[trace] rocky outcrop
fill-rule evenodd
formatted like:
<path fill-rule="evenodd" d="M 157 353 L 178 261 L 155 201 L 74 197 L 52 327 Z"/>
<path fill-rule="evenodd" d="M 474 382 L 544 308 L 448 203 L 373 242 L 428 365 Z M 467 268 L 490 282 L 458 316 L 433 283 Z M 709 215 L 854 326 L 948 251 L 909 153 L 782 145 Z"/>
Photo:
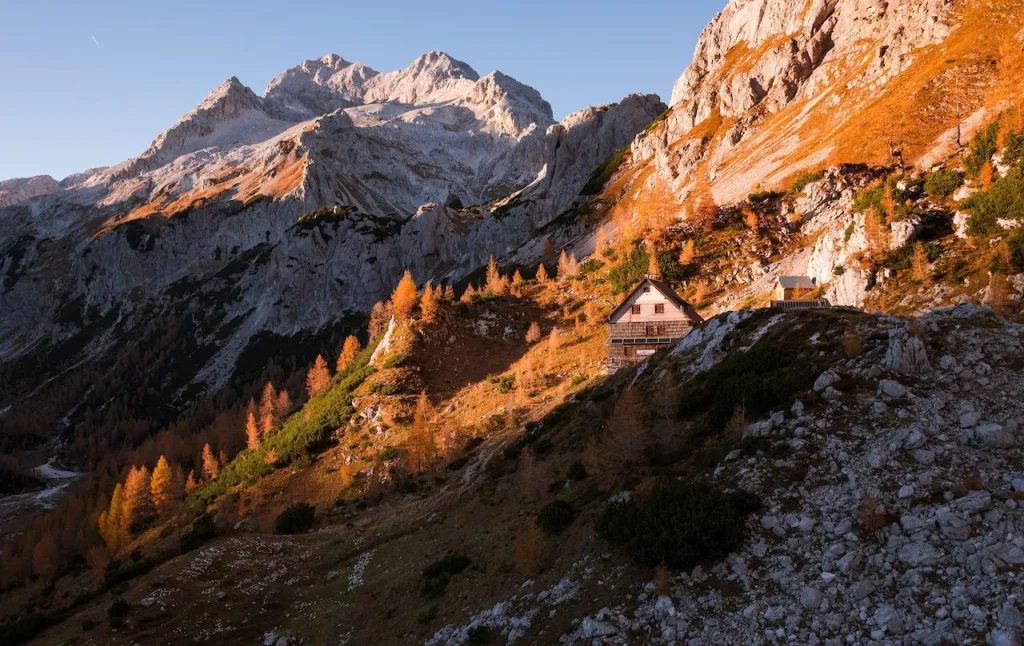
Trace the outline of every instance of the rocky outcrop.
<path fill-rule="evenodd" d="M 4 207 L 36 197 L 52 193 L 60 188 L 58 182 L 48 175 L 44 175 L 27 178 L 18 178 L 0 182 L 0 208 Z"/>
<path fill-rule="evenodd" d="M 952 32 L 953 4 L 948 0 L 891 0 L 816 0 L 807 3 L 784 0 L 732 0 L 701 34 L 693 60 L 675 84 L 671 101 L 672 109 L 660 127 L 633 143 L 634 164 L 653 164 L 659 176 L 685 195 L 697 170 L 713 179 L 714 196 L 722 203 L 735 201 L 763 186 L 769 187 L 792 176 L 799 168 L 820 165 L 829 154 L 837 135 L 852 132 L 841 125 L 875 100 L 878 89 L 913 65 L 922 49 L 940 42 Z"/>

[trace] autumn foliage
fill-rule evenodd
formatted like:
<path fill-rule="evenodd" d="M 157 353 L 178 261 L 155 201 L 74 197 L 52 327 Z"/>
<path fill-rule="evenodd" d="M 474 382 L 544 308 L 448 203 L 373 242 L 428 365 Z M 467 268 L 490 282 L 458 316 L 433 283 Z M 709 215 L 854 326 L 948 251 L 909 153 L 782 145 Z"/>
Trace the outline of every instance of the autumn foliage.
<path fill-rule="evenodd" d="M 406 270 L 402 278 L 398 284 L 392 295 L 391 300 L 394 316 L 400 320 L 406 320 L 411 318 L 418 301 L 418 291 L 414 280 L 409 270 Z"/>
<path fill-rule="evenodd" d="M 307 391 L 310 398 L 321 392 L 329 385 L 331 377 L 329 369 L 325 360 L 322 355 L 318 355 L 312 367 L 307 374 L 306 383 Z"/>

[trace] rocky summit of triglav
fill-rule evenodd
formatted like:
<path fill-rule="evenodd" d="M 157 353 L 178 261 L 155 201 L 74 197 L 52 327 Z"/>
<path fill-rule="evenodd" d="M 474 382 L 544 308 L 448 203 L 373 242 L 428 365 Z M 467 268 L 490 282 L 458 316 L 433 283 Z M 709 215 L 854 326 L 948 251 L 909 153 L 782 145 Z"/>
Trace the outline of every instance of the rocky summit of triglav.
<path fill-rule="evenodd" d="M 214 347 L 195 380 L 216 387 L 232 372 L 236 359 L 255 335 L 266 332 L 284 336 L 319 330 L 351 312 L 364 312 L 390 293 L 404 269 L 411 268 L 417 281 L 451 282 L 481 267 L 491 255 L 506 257 L 531 240 L 556 217 L 587 197 L 579 195 L 591 172 L 651 122 L 666 106 L 654 95 L 633 95 L 614 105 L 582 110 L 556 124 L 550 106 L 536 90 L 498 71 L 482 76 L 466 63 L 441 52 L 429 52 L 402 70 L 383 73 L 335 55 L 309 60 L 274 77 L 261 97 L 235 78 L 229 78 L 162 134 L 139 156 L 112 167 L 74 175 L 59 183 L 48 177 L 8 181 L 0 189 L 0 361 L 48 351 L 73 338 L 82 358 L 107 352 L 158 312 L 171 310 L 190 319 L 188 330 L 200 347 Z"/>

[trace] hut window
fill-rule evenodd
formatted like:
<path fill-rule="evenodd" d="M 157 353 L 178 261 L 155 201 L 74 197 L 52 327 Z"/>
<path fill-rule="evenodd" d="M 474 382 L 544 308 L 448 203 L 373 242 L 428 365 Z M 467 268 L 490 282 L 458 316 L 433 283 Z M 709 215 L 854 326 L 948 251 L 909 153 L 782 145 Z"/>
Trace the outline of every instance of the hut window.
<path fill-rule="evenodd" d="M 632 314 L 636 314 L 637 315 L 641 314 L 641 305 L 637 304 L 632 306 Z"/>
<path fill-rule="evenodd" d="M 659 304 L 655 304 L 655 314 L 663 314 L 665 311 L 665 307 L 663 303 L 657 303 Z"/>

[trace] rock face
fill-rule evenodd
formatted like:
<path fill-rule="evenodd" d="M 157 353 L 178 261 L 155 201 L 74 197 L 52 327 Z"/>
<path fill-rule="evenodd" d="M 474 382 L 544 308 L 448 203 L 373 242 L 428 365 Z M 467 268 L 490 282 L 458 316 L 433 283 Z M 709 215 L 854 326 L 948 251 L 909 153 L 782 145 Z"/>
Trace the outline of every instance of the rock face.
<path fill-rule="evenodd" d="M 555 125 L 549 104 L 533 89 L 497 71 L 481 77 L 470 66 L 439 52 L 430 52 L 403 70 L 383 74 L 333 55 L 302 63 L 273 79 L 262 98 L 232 77 L 164 133 L 137 159 L 55 183 L 49 177 L 5 182 L 0 196 L 0 256 L 0 362 L 55 345 L 88 329 L 85 353 L 101 352 L 161 308 L 202 308 L 202 319 L 212 311 L 200 304 L 215 298 L 218 321 L 191 331 L 217 344 L 217 354 L 201 368 L 196 380 L 220 384 L 251 337 L 264 331 L 284 335 L 317 330 L 350 312 L 363 312 L 390 293 L 405 267 L 420 281 L 453 281 L 485 264 L 489 256 L 508 257 L 534 238 L 537 232 L 581 199 L 579 191 L 594 168 L 625 145 L 666 107 L 656 97 L 635 95 L 612 107 L 586 109 Z M 120 319 L 115 336 L 109 324 Z"/>
<path fill-rule="evenodd" d="M 842 125 L 877 98 L 877 90 L 919 61 L 921 49 L 942 42 L 955 28 L 954 4 L 948 0 L 815 0 L 807 3 L 788 0 L 731 0 L 700 36 L 694 58 L 673 87 L 671 110 L 660 127 L 633 145 L 633 163 L 653 164 L 659 175 L 683 193 L 692 183 L 695 170 L 712 178 L 714 194 L 720 203 L 735 201 L 763 185 L 767 187 L 792 175 L 797 168 L 819 165 L 833 148 L 836 133 L 847 134 Z"/>

